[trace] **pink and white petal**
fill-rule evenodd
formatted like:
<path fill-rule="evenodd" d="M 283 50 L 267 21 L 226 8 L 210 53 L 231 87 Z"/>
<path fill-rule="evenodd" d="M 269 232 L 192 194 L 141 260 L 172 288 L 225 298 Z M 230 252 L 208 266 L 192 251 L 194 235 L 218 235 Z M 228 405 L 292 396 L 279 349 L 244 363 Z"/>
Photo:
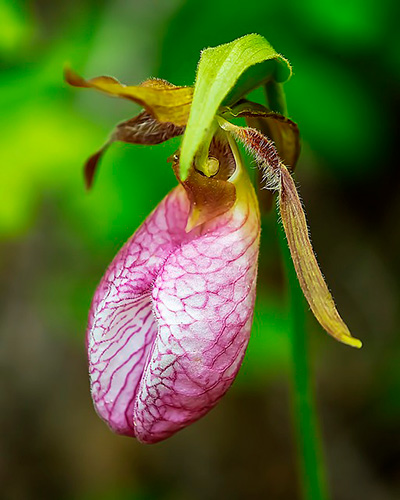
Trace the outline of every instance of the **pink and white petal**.
<path fill-rule="evenodd" d="M 230 387 L 240 367 L 248 342 L 251 328 L 255 296 L 259 239 L 259 223 L 258 212 L 248 205 L 247 210 L 233 209 L 226 215 L 204 226 L 201 235 L 179 247 L 169 256 L 156 279 L 152 295 L 154 312 L 158 322 L 159 330 L 139 385 L 134 411 L 135 435 L 141 442 L 152 443 L 162 440 L 201 417 L 211 409 Z"/>
<path fill-rule="evenodd" d="M 185 231 L 189 209 L 189 204 L 183 188 L 177 187 L 163 200 L 116 256 L 102 280 L 95 294 L 90 311 L 87 341 L 92 397 L 97 411 L 115 432 L 128 435 L 135 435 L 133 424 L 133 407 L 138 385 L 150 350 L 157 334 L 157 325 L 153 314 L 151 292 L 154 281 L 168 256 L 188 237 Z"/>

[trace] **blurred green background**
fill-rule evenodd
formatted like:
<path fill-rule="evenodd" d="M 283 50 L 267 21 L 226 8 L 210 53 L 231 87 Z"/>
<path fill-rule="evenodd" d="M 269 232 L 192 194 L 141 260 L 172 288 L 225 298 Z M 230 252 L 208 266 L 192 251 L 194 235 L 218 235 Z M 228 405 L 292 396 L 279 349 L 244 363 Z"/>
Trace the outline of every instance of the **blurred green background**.
<path fill-rule="evenodd" d="M 144 499 L 297 499 L 298 476 L 291 419 L 287 295 L 279 248 L 275 214 L 268 215 L 264 224 L 257 303 L 253 332 L 244 365 L 231 391 L 209 415 L 165 442 L 149 447 L 111 433 L 95 414 L 90 400 L 84 344 L 86 317 L 93 291 L 114 254 L 163 196 L 176 184 L 166 159 L 177 148 L 177 139 L 156 148 L 114 144 L 102 163 L 93 191 L 85 193 L 81 164 L 103 143 L 114 124 L 137 113 L 136 105 L 87 91 L 68 88 L 62 81 L 62 68 L 66 61 L 87 77 L 110 73 L 126 83 L 134 84 L 154 75 L 178 84 L 192 84 L 200 50 L 254 31 L 261 34 L 293 63 L 294 75 L 286 87 L 290 115 L 300 126 L 303 150 L 296 176 L 306 208 L 315 250 L 339 308 L 354 335 L 365 342 L 360 352 L 336 343 L 309 317 L 309 334 L 332 498 L 342 500 L 387 500 L 400 498 L 400 386 L 399 283 L 400 217 L 398 132 L 400 63 L 399 11 L 397 2 L 388 0 L 263 0 L 191 0 L 71 0 L 67 2 L 0 0 L 0 97 L 1 107 L 0 232 L 1 326 L 0 347 L 0 497 L 7 499 L 139 500 Z"/>

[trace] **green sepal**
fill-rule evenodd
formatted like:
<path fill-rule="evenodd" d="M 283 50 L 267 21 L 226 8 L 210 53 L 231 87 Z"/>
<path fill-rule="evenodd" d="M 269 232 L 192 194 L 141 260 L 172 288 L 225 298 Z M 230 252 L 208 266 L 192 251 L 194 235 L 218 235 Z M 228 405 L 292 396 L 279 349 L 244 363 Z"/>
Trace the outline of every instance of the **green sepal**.
<path fill-rule="evenodd" d="M 180 160 L 180 175 L 182 180 L 186 179 L 191 165 L 202 142 L 209 140 L 210 132 L 214 118 L 221 104 L 232 104 L 232 98 L 238 99 L 254 88 L 264 83 L 270 79 L 281 82 L 291 77 L 291 68 L 289 62 L 274 50 L 270 44 L 262 36 L 255 34 L 250 34 L 229 43 L 206 49 L 202 52 L 198 67 L 192 104 L 186 130 L 183 139 Z M 257 64 L 261 64 L 256 72 L 246 75 L 247 70 Z M 225 100 L 231 94 L 231 99 Z M 236 89 L 235 84 L 239 84 Z"/>

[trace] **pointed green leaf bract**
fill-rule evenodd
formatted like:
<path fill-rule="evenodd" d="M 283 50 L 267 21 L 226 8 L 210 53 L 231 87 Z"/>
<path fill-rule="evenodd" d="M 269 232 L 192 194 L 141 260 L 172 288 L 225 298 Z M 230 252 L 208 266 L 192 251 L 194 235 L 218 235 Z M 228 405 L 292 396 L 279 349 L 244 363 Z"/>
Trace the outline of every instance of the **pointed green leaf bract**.
<path fill-rule="evenodd" d="M 197 72 L 193 100 L 186 130 L 183 139 L 180 161 L 180 175 L 182 179 L 186 179 L 190 166 L 201 143 L 206 140 L 211 128 L 212 123 L 218 108 L 246 70 L 259 63 L 271 60 L 276 64 L 269 64 L 265 66 L 266 74 L 258 74 L 256 79 L 252 78 L 252 89 L 265 82 L 268 77 L 281 82 L 287 80 L 291 74 L 291 68 L 289 62 L 274 50 L 270 44 L 261 36 L 256 34 L 250 34 L 229 43 L 206 49 L 202 52 Z M 243 94 L 251 90 L 244 81 Z"/>

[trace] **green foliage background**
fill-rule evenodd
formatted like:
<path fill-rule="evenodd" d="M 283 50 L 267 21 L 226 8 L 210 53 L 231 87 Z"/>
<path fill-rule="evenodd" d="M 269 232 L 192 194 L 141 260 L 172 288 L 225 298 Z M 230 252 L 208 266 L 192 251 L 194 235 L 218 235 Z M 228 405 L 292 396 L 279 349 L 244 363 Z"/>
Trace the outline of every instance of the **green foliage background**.
<path fill-rule="evenodd" d="M 254 31 L 266 37 L 293 65 L 294 77 L 285 85 L 290 114 L 301 128 L 303 149 L 296 176 L 307 211 L 316 252 L 341 313 L 355 336 L 365 342 L 362 351 L 351 350 L 327 337 L 310 316 L 309 329 L 331 488 L 335 499 L 395 499 L 400 497 L 400 452 L 399 219 L 400 213 L 397 122 L 399 113 L 400 45 L 397 2 L 389 0 L 287 0 L 278 2 L 255 0 L 191 0 L 37 1 L 0 0 L 0 156 L 0 297 L 0 423 L 0 473 L 2 493 L 6 499 L 184 499 L 250 498 L 297 499 L 297 478 L 288 392 L 288 318 L 275 215 L 267 216 L 263 230 L 258 297 L 252 338 L 242 370 L 231 391 L 211 414 L 164 443 L 148 447 L 112 434 L 94 413 L 89 396 L 84 343 L 85 322 L 92 294 L 104 270 L 121 245 L 176 182 L 166 158 L 177 149 L 177 139 L 156 148 L 114 144 L 105 157 L 92 192 L 85 193 L 81 168 L 85 159 L 101 145 L 114 124 L 137 113 L 136 105 L 66 86 L 61 77 L 65 61 L 88 77 L 108 73 L 132 85 L 154 75 L 178 84 L 192 84 L 200 51 Z"/>

